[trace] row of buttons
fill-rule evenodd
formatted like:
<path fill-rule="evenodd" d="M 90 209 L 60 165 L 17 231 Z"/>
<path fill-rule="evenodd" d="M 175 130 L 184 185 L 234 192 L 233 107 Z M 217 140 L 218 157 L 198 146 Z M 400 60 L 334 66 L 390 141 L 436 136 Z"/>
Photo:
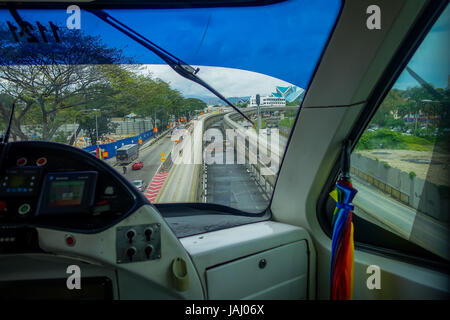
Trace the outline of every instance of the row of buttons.
<path fill-rule="evenodd" d="M 37 178 L 35 176 L 31 176 L 31 179 L 34 180 Z M 7 176 L 5 176 L 4 180 L 8 180 L 10 178 Z M 32 182 L 31 181 L 31 183 L 32 183 Z"/>
<path fill-rule="evenodd" d="M 6 192 L 32 192 L 33 190 L 33 188 L 6 188 Z"/>
<path fill-rule="evenodd" d="M 23 157 L 21 158 L 20 158 L 16 161 L 16 165 L 19 166 L 25 166 L 27 163 L 28 162 L 27 158 Z M 47 163 L 47 159 L 45 157 L 41 157 L 36 161 L 36 165 L 39 166 L 43 166 Z"/>

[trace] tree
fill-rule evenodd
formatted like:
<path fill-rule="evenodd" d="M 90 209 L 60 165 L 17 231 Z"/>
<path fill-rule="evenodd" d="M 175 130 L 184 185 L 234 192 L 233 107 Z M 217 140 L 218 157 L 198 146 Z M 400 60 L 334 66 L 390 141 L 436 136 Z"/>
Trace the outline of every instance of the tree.
<path fill-rule="evenodd" d="M 84 108 L 103 93 L 101 84 L 105 82 L 104 78 L 99 70 L 99 64 L 125 63 L 131 60 L 123 58 L 120 50 L 107 48 L 98 37 L 87 36 L 79 30 L 69 30 L 65 28 L 60 28 L 60 42 L 39 43 L 17 42 L 8 41 L 9 32 L 4 24 L 0 29 L 0 93 L 8 95 L 16 105 L 12 128 L 13 134 L 25 140 L 29 137 L 21 130 L 24 119 L 33 130 L 40 130 L 41 139 L 50 140 L 62 124 L 70 120 L 71 112 L 64 112 L 69 109 Z M 0 114 L 5 121 L 10 107 L 2 103 L 0 107 Z"/>
<path fill-rule="evenodd" d="M 371 121 L 371 125 L 378 125 L 379 127 L 383 127 L 387 126 L 390 121 L 394 120 L 394 115 L 398 115 L 398 111 L 401 106 L 406 103 L 401 96 L 399 90 L 393 89 L 387 95 L 377 111 Z"/>
<path fill-rule="evenodd" d="M 97 134 L 99 139 L 100 139 L 105 135 L 109 133 L 115 132 L 117 125 L 111 122 L 109 116 L 101 114 L 97 111 L 92 111 L 89 115 L 85 117 L 80 120 L 80 129 L 85 131 L 89 137 L 92 145 L 96 144 L 97 138 Z M 97 114 L 97 119 L 95 118 Z"/>

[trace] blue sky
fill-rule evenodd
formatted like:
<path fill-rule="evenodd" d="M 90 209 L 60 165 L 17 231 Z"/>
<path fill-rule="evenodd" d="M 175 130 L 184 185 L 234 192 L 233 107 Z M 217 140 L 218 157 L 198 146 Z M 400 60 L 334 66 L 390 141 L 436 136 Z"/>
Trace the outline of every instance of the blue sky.
<path fill-rule="evenodd" d="M 448 78 L 450 74 L 450 6 L 447 7 L 438 19 L 413 56 L 408 64 L 410 68 L 426 81 L 433 84 L 437 88 L 446 88 L 448 84 Z M 417 82 L 408 72 L 404 71 L 398 79 L 394 87 L 401 89 L 405 89 L 409 87 L 414 87 L 419 85 Z"/>
<path fill-rule="evenodd" d="M 339 12 L 341 4 L 340 0 L 292 0 L 273 5 L 257 7 L 159 10 L 108 10 L 110 14 L 186 62 L 201 67 L 199 75 L 227 96 L 251 95 L 256 93 L 269 94 L 275 85 L 293 84 L 306 89 L 316 65 Z M 208 91 L 182 78 L 166 67 L 157 64 L 164 63 L 158 57 L 88 12 L 81 11 L 81 29 L 88 34 L 99 35 L 107 46 L 121 48 L 127 56 L 134 57 L 137 63 L 155 65 L 146 68 L 153 75 L 171 83 L 176 88 L 186 94 L 198 94 L 211 95 Z M 450 68 L 450 7 L 447 7 L 411 60 L 409 66 L 424 79 L 437 87 L 447 87 Z M 32 23 L 39 21 L 44 25 L 48 20 L 65 26 L 68 15 L 65 10 L 20 10 L 21 17 Z M 395 87 L 403 89 L 419 84 L 405 71 L 396 82 Z M 8 11 L 0 10 L 0 22 L 13 20 Z M 225 67 L 220 69 L 206 68 L 204 66 Z"/>
<path fill-rule="evenodd" d="M 273 5 L 257 7 L 155 10 L 108 10 L 111 15 L 186 62 L 193 65 L 214 66 L 252 71 L 258 74 L 270 76 L 301 87 L 306 88 L 339 12 L 341 4 L 340 0 L 292 0 Z M 149 51 L 89 13 L 81 11 L 81 29 L 88 34 L 100 35 L 107 46 L 123 48 L 125 55 L 134 57 L 139 64 L 162 64 L 161 60 Z M 19 12 L 24 19 L 32 23 L 38 20 L 43 24 L 50 20 L 65 26 L 68 15 L 64 10 L 43 11 L 39 10 L 20 10 Z M 0 11 L 0 21 L 13 20 L 7 11 Z M 235 81 L 241 81 L 237 73 Z"/>

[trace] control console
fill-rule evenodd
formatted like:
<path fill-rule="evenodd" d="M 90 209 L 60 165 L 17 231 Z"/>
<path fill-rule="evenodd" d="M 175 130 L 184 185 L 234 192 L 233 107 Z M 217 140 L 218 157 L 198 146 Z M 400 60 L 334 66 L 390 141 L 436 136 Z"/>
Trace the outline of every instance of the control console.
<path fill-rule="evenodd" d="M 161 258 L 161 243 L 160 226 L 159 222 L 154 224 L 119 227 L 116 232 L 116 249 L 117 263 L 127 263 L 159 259 Z"/>

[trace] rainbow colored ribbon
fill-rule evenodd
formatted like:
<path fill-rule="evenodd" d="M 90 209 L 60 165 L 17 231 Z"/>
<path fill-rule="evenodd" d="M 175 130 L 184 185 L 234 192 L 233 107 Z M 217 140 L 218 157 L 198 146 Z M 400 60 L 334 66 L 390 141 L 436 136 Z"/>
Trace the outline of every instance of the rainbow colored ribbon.
<path fill-rule="evenodd" d="M 354 256 L 353 221 L 352 223 L 353 207 L 351 203 L 357 192 L 353 187 L 351 181 L 344 179 L 340 179 L 336 184 L 336 189 L 330 194 L 336 202 L 336 207 L 333 214 L 332 225 L 333 229 L 332 244 L 331 271 L 330 277 L 331 285 L 331 300 L 349 300 L 353 298 Z"/>

